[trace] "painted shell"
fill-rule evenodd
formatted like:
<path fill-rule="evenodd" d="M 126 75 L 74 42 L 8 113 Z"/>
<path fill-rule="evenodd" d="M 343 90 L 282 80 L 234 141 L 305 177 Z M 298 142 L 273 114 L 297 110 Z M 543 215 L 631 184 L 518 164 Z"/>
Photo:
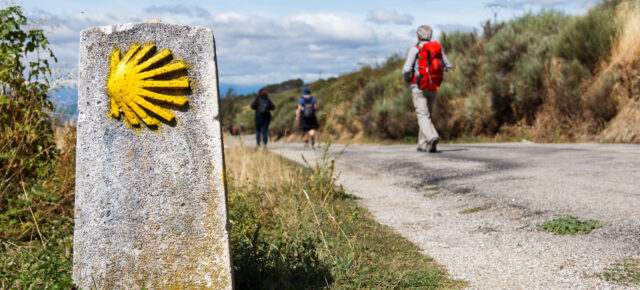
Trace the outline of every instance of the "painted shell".
<path fill-rule="evenodd" d="M 173 75 L 177 72 L 186 71 L 186 65 L 181 61 L 158 65 L 168 60 L 172 53 L 168 50 L 163 50 L 148 57 L 147 55 L 154 49 L 156 45 L 132 45 L 125 55 L 121 58 L 119 49 L 114 49 L 110 56 L 110 72 L 107 83 L 107 92 L 110 97 L 110 115 L 115 118 L 119 118 L 121 110 L 130 124 L 136 126 L 141 124 L 140 120 L 149 126 L 158 125 L 159 120 L 147 112 L 149 112 L 167 121 L 171 122 L 175 120 L 175 115 L 169 110 L 161 107 L 156 103 L 162 103 L 182 106 L 187 102 L 187 98 L 182 95 L 166 94 L 159 92 L 159 90 L 173 90 L 178 93 L 182 90 L 189 88 L 189 81 L 187 77 L 183 76 L 171 79 L 166 79 L 166 75 Z M 164 76 L 161 80 L 156 78 Z"/>

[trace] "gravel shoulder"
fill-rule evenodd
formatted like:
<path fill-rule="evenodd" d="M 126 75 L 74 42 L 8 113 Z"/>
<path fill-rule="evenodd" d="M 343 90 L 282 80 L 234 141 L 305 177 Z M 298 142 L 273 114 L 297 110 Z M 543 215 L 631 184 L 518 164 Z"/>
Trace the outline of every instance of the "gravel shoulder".
<path fill-rule="evenodd" d="M 439 146 L 440 152 L 435 154 L 418 153 L 413 146 L 349 146 L 336 163 L 340 182 L 348 191 L 358 197 L 361 205 L 368 208 L 378 222 L 393 227 L 397 232 L 417 245 L 427 254 L 446 267 L 453 278 L 468 280 L 471 288 L 543 288 L 548 289 L 571 288 L 619 288 L 594 276 L 616 260 L 628 257 L 640 257 L 640 146 L 634 145 L 501 143 Z M 587 235 L 556 235 L 536 230 L 536 225 L 561 215 L 572 215 L 584 219 L 598 219 L 605 225 Z M 304 157 L 311 163 L 321 155 L 319 150 L 314 151 L 295 143 L 276 143 L 268 145 L 272 151 L 302 163 Z M 343 149 L 341 145 L 333 145 L 329 151 L 334 154 Z M 472 208 L 478 212 L 463 213 Z"/>

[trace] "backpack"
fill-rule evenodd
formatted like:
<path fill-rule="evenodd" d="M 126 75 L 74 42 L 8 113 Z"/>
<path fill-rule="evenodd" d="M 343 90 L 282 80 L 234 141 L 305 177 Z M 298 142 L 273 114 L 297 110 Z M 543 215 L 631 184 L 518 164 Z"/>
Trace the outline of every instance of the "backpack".
<path fill-rule="evenodd" d="M 257 104 L 256 113 L 259 115 L 265 115 L 269 114 L 270 108 L 270 103 L 268 99 L 264 97 L 258 97 Z"/>
<path fill-rule="evenodd" d="M 310 118 L 314 116 L 315 114 L 315 107 L 313 101 L 313 97 L 309 97 L 311 98 L 304 98 L 303 104 L 302 105 L 303 117 L 306 118 Z"/>
<path fill-rule="evenodd" d="M 425 90 L 437 90 L 443 81 L 442 48 L 438 41 L 429 41 L 431 42 L 424 43 L 421 48 L 417 45 L 415 46 L 419 49 L 418 58 L 418 74 L 416 78 L 416 83 L 419 88 Z"/>

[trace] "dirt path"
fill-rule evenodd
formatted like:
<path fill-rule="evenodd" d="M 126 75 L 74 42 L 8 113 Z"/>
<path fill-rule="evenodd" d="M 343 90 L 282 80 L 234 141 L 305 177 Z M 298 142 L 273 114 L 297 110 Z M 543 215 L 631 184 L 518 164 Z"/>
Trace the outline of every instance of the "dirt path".
<path fill-rule="evenodd" d="M 469 281 L 472 288 L 490 289 L 503 288 L 552 289 L 563 288 L 613 288 L 617 287 L 592 276 L 618 259 L 626 257 L 640 257 L 640 146 L 584 144 L 564 145 L 515 144 L 439 145 L 440 152 L 436 154 L 417 153 L 414 146 L 349 146 L 335 165 L 341 173 L 340 181 L 348 191 L 360 198 L 360 203 L 371 211 L 378 222 L 393 227 L 399 233 L 416 244 L 439 263 L 446 266 L 453 277 Z M 536 224 L 560 215 L 572 215 L 584 219 L 596 219 L 604 222 L 604 227 L 587 235 L 559 236 L 536 230 Z M 302 154 L 312 162 L 319 154 L 294 143 L 269 144 L 271 150 L 299 162 Z M 461 211 L 480 207 L 478 212 L 466 213 Z M 334 153 L 343 147 L 334 145 L 330 151 Z"/>

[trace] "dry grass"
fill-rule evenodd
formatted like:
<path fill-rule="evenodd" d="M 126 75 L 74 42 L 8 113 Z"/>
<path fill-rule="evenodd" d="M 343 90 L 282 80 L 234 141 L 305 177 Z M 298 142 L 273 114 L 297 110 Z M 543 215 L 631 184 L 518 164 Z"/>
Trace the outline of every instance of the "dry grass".
<path fill-rule="evenodd" d="M 598 138 L 599 142 L 613 142 L 640 143 L 640 66 L 640 36 L 640 3 L 637 1 L 627 1 L 618 6 L 616 17 L 622 28 L 615 41 L 609 63 L 606 67 L 605 71 L 614 71 L 618 77 L 617 82 L 613 90 L 612 95 L 618 104 L 618 113 L 608 124 Z"/>
<path fill-rule="evenodd" d="M 611 121 L 606 129 L 601 133 L 599 141 L 602 142 L 611 142 L 618 143 L 622 142 L 627 143 L 640 143 L 640 100 L 630 100 L 621 108 L 617 116 Z"/>
<path fill-rule="evenodd" d="M 613 47 L 610 67 L 619 65 L 627 67 L 632 66 L 640 61 L 640 33 L 640 4 L 636 1 L 626 1 L 618 6 L 616 13 L 616 18 L 620 23 L 622 27 Z"/>
<path fill-rule="evenodd" d="M 241 187 L 250 186 L 267 187 L 271 187 L 287 183 L 293 182 L 296 173 L 291 170 L 291 162 L 280 156 L 258 148 L 250 148 L 242 146 L 239 146 L 230 148 L 225 151 L 225 160 L 228 165 L 227 177 Z"/>
<path fill-rule="evenodd" d="M 304 168 L 265 150 L 236 146 L 225 150 L 228 179 L 232 250 L 236 286 L 241 289 L 259 288 L 266 289 L 304 289 L 329 288 L 349 289 L 364 288 L 459 288 L 465 286 L 464 282 L 447 279 L 445 271 L 428 257 L 421 254 L 417 247 L 388 228 L 373 221 L 367 211 L 357 206 L 354 200 L 336 185 L 331 158 L 324 158 L 313 168 Z"/>

